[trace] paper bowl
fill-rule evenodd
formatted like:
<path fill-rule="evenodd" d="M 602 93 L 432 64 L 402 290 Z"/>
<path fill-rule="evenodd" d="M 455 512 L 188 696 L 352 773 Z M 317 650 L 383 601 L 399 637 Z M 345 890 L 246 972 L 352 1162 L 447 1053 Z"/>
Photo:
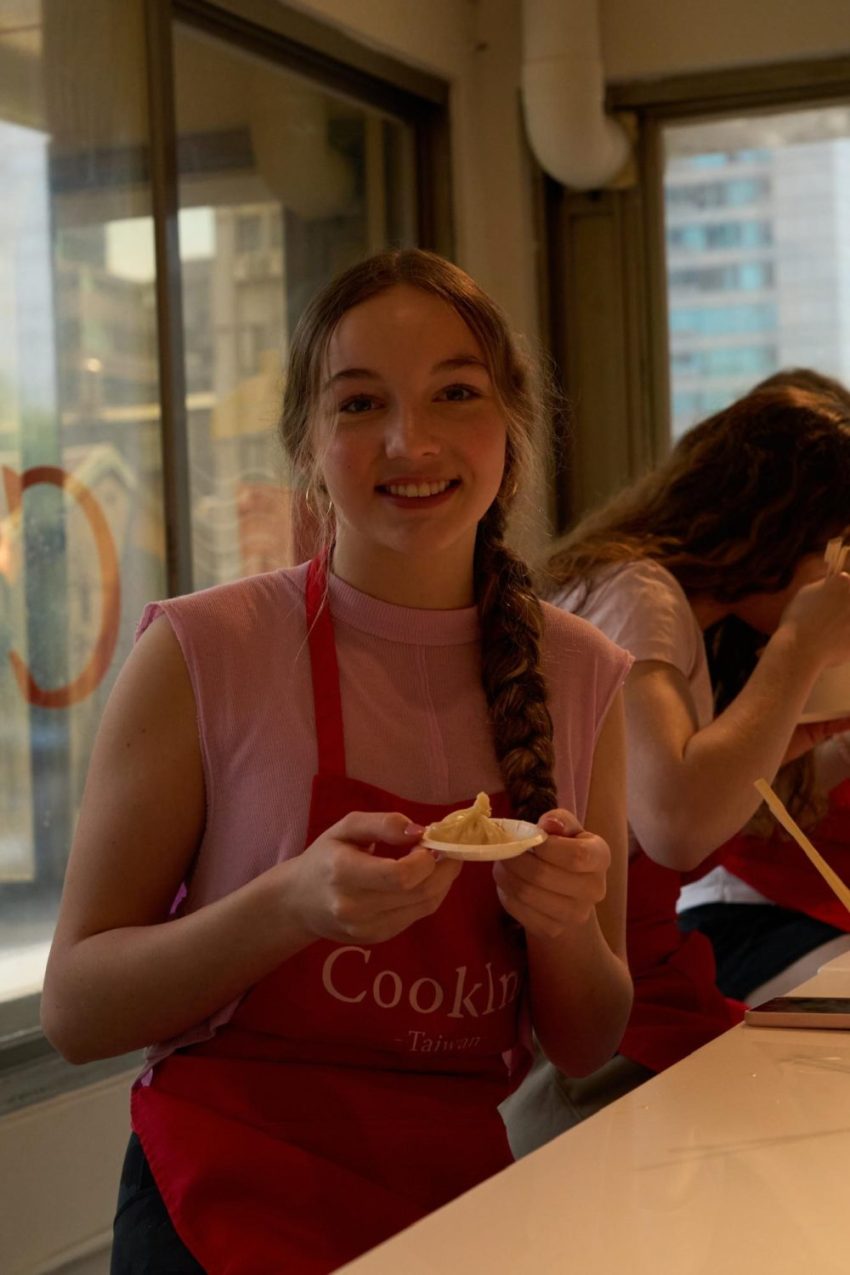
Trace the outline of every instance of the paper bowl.
<path fill-rule="evenodd" d="M 503 818 L 492 820 L 509 834 L 512 840 L 503 843 L 487 845 L 466 845 L 439 841 L 429 838 L 427 827 L 423 837 L 419 844 L 427 848 L 437 850 L 447 857 L 466 860 L 493 861 L 515 857 L 547 839 L 547 834 L 536 825 L 525 821 Z"/>
<path fill-rule="evenodd" d="M 802 723 L 832 720 L 850 715 L 850 662 L 824 669 L 815 683 L 800 719 Z"/>

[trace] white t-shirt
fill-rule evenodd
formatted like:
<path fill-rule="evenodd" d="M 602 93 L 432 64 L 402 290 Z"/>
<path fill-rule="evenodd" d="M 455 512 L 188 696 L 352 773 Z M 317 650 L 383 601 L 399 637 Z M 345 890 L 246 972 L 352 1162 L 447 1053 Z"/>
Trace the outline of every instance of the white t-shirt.
<path fill-rule="evenodd" d="M 581 586 L 569 590 L 555 599 L 557 605 L 587 619 L 638 661 L 656 660 L 673 665 L 688 682 L 700 730 L 708 725 L 714 717 L 713 696 L 703 636 L 693 611 L 681 586 L 666 568 L 653 559 L 641 559 L 615 566 L 605 573 L 590 594 Z M 765 903 L 769 900 L 723 868 L 715 868 L 697 881 L 684 887 L 678 903 L 678 911 L 707 902 Z"/>

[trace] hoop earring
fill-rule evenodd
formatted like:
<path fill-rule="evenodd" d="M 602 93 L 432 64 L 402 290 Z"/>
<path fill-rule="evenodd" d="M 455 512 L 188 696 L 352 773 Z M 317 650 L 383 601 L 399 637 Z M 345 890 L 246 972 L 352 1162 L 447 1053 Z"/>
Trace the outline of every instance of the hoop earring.
<path fill-rule="evenodd" d="M 332 510 L 332 504 L 327 496 L 327 491 L 321 480 L 315 481 L 311 477 L 304 490 L 304 500 L 311 514 L 318 519 L 322 518 L 326 512 Z M 320 506 L 320 496 L 324 496 L 324 511 Z"/>

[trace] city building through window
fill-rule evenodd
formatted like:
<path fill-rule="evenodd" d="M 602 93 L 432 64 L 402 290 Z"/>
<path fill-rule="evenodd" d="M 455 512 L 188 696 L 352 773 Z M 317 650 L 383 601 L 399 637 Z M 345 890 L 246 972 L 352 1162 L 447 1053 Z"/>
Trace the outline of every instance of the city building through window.
<path fill-rule="evenodd" d="M 672 420 L 674 438 L 702 417 L 727 405 L 759 380 L 784 366 L 808 366 L 850 382 L 850 255 L 847 248 L 850 223 L 850 107 L 829 107 L 665 126 L 664 192 Z"/>

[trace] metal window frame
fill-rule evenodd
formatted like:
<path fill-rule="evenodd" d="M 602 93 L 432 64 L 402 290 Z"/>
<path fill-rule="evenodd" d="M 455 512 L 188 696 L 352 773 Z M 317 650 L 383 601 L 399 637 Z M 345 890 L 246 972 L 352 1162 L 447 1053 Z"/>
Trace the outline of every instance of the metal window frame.
<path fill-rule="evenodd" d="M 850 55 L 835 58 L 813 59 L 770 65 L 761 65 L 672 76 L 654 80 L 614 82 L 607 87 L 607 103 L 612 111 L 635 111 L 642 120 L 661 119 L 666 123 L 675 118 L 698 117 L 781 107 L 824 103 L 850 94 Z"/>
<path fill-rule="evenodd" d="M 371 49 L 327 25 L 269 0 L 144 0 L 150 167 L 156 270 L 157 350 L 159 366 L 164 508 L 166 532 L 166 585 L 170 596 L 192 591 L 192 539 L 179 240 L 173 30 L 178 21 L 302 75 L 327 88 L 402 118 L 414 130 L 417 234 L 420 245 L 452 256 L 454 242 L 447 82 Z M 38 1025 L 39 993 L 0 1003 L 0 1115 L 141 1066 L 141 1052 L 76 1067 L 66 1064 L 47 1042 Z"/>
<path fill-rule="evenodd" d="M 414 128 L 417 190 L 417 238 L 421 245 L 451 256 L 453 235 L 448 118 L 449 84 L 367 47 L 332 28 L 271 0 L 145 0 L 151 167 L 157 289 L 158 346 L 163 453 L 163 491 L 166 519 L 167 586 L 170 596 L 192 591 L 191 512 L 178 213 L 179 205 L 173 35 L 174 23 L 181 23 L 304 76 L 327 89 L 339 92 L 401 117 Z"/>

